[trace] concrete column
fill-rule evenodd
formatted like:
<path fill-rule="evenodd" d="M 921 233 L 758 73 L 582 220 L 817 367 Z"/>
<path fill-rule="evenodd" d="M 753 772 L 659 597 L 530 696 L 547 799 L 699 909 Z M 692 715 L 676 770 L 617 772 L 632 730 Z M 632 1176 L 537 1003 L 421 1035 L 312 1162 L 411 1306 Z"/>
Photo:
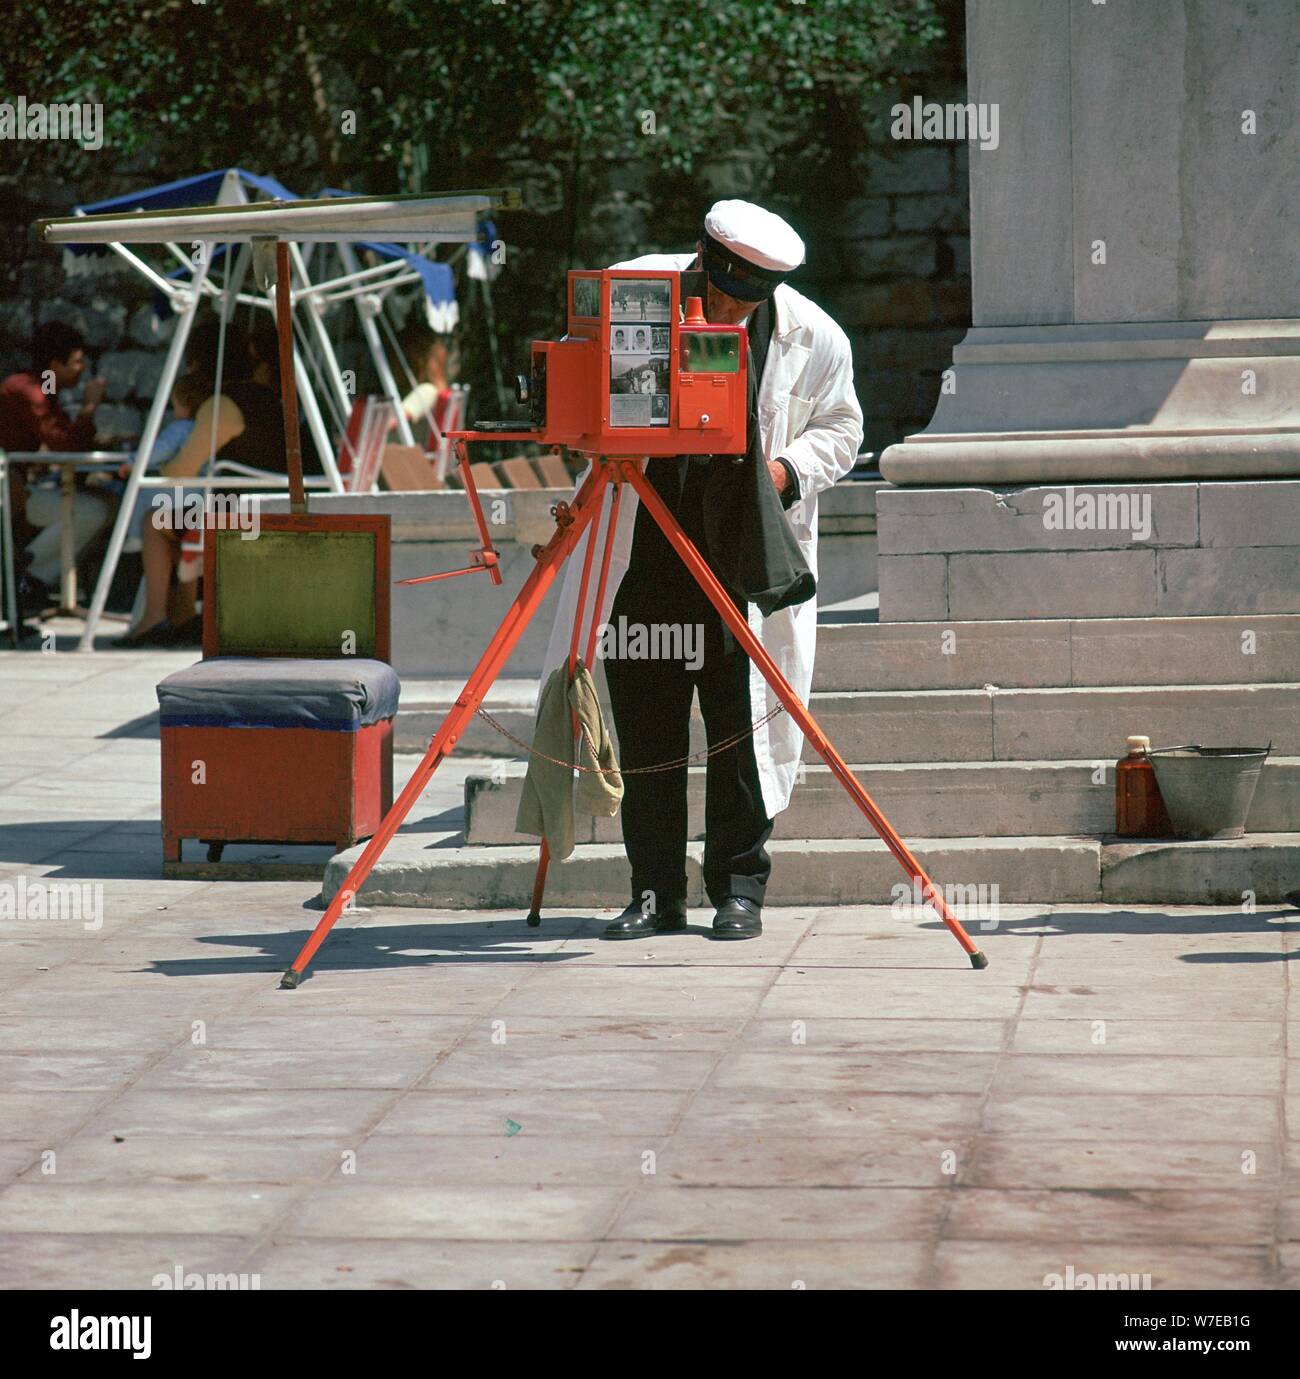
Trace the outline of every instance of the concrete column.
<path fill-rule="evenodd" d="M 883 476 L 897 485 L 948 485 L 1188 478 L 1263 478 L 1300 474 L 1300 139 L 1300 0 L 967 0 L 969 100 L 999 107 L 998 147 L 970 146 L 973 327 L 954 351 L 952 371 L 929 426 L 882 455 Z"/>

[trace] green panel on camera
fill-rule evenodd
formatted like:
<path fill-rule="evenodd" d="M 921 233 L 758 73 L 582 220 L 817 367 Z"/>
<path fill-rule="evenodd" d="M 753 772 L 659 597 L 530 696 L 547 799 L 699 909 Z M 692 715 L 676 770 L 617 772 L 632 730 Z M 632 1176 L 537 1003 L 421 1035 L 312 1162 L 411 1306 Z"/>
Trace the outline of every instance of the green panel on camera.
<path fill-rule="evenodd" d="M 685 367 L 686 373 L 737 373 L 739 369 L 739 337 L 737 333 L 705 333 L 683 332 Z"/>

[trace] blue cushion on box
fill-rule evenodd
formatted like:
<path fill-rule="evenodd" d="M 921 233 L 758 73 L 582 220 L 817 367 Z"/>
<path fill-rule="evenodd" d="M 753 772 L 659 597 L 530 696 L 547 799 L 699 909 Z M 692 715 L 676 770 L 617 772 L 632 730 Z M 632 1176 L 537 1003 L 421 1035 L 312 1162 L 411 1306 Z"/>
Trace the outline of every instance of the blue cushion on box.
<path fill-rule="evenodd" d="M 335 731 L 352 731 L 394 717 L 400 694 L 400 678 L 389 664 L 373 659 L 323 659 L 220 657 L 203 661 L 169 676 L 156 686 L 162 727 L 299 727 Z"/>

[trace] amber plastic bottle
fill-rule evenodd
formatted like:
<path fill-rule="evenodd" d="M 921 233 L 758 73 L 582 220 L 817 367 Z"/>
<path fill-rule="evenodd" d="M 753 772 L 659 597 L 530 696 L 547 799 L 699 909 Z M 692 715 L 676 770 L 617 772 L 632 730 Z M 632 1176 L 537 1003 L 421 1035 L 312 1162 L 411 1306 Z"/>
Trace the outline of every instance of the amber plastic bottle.
<path fill-rule="evenodd" d="M 1116 831 L 1119 836 L 1153 838 L 1173 836 L 1172 826 L 1160 792 L 1154 769 L 1149 759 L 1150 739 L 1144 736 L 1127 737 L 1128 754 L 1116 763 Z"/>

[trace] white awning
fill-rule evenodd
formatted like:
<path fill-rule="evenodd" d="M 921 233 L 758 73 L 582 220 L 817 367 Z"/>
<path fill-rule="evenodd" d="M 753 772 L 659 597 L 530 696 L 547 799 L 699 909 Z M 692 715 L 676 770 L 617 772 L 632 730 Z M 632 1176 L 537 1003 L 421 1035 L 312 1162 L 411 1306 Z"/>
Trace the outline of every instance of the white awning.
<path fill-rule="evenodd" d="M 42 242 L 56 245 L 81 244 L 194 242 L 199 241 L 246 242 L 254 239 L 298 242 L 363 240 L 436 243 L 467 243 L 476 239 L 478 218 L 502 207 L 502 200 L 489 192 L 443 196 L 416 194 L 259 202 L 245 205 L 207 206 L 116 214 L 50 218 L 37 223 Z"/>

